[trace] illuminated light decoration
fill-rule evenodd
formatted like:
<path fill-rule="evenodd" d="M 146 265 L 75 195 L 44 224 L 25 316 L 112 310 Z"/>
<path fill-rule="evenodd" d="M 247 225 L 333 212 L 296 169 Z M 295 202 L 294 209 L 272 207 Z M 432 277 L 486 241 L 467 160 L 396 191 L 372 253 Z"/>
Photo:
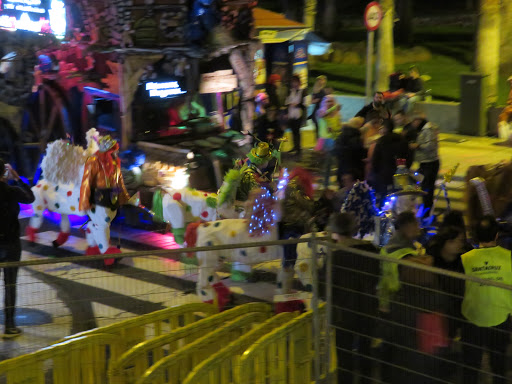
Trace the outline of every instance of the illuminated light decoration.
<path fill-rule="evenodd" d="M 66 28 L 66 12 L 64 2 L 61 0 L 51 0 L 51 5 L 48 11 L 51 31 L 56 37 L 61 38 L 65 38 Z"/>
<path fill-rule="evenodd" d="M 54 0 L 42 2 L 41 0 L 2 0 L 0 4 L 2 14 L 0 17 L 0 28 L 11 30 L 24 30 L 37 33 L 52 33 L 59 38 L 63 38 L 66 32 L 66 12 L 63 0 Z"/>
<path fill-rule="evenodd" d="M 284 168 L 282 176 L 279 181 L 277 187 L 278 190 L 280 191 L 285 189 L 288 183 L 289 174 L 287 170 L 287 168 Z"/>
<path fill-rule="evenodd" d="M 250 217 L 248 229 L 250 236 L 261 236 L 270 234 L 270 229 L 274 226 L 277 221 L 277 217 L 276 214 L 272 208 L 277 198 L 271 195 L 267 188 L 262 188 L 263 192 L 255 198 Z"/>
<path fill-rule="evenodd" d="M 32 21 L 27 13 L 22 13 L 19 20 L 12 16 L 4 15 L 0 16 L 0 28 L 3 28 L 13 30 L 25 30 L 33 32 L 40 32 L 44 29 L 44 25 L 47 25 L 47 20 L 42 18 L 38 21 Z"/>
<path fill-rule="evenodd" d="M 68 215 L 71 226 L 74 227 L 78 226 L 79 227 L 86 223 L 88 220 L 88 216 L 87 216 Z M 46 218 L 50 221 L 55 224 L 60 224 L 61 220 L 61 215 L 58 213 L 46 210 L 43 214 L 45 218 Z"/>
<path fill-rule="evenodd" d="M 187 93 L 182 90 L 178 82 L 176 81 L 172 81 L 168 82 L 160 83 L 152 82 L 146 83 L 145 88 L 149 93 L 149 96 L 152 97 L 166 98 L 170 96 L 175 96 Z"/>

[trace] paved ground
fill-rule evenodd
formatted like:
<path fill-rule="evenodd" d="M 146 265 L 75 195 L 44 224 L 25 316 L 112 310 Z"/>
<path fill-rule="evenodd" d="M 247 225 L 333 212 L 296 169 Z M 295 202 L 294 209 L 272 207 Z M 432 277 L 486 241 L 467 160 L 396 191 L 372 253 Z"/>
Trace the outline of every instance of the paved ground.
<path fill-rule="evenodd" d="M 51 246 L 51 241 L 55 239 L 59 228 L 54 224 L 45 224 L 35 245 L 23 239 L 23 260 L 56 257 L 63 261 L 56 264 L 21 268 L 18 289 L 18 306 L 21 310 L 18 317 L 19 324 L 30 324 L 23 327 L 24 335 L 13 341 L 0 342 L 0 360 L 43 347 L 69 334 L 174 305 L 198 300 L 194 287 L 198 268 L 176 260 L 153 256 L 142 258 L 123 259 L 120 265 L 106 271 L 99 263 L 75 264 L 64 261 L 67 256 L 81 255 L 87 246 L 82 232 L 77 228 L 73 228 L 70 240 L 63 248 L 56 250 Z M 468 166 L 475 164 L 494 163 L 512 158 L 512 148 L 496 145 L 500 140 L 488 138 L 474 138 L 441 134 L 442 175 L 457 163 L 461 163 L 454 180 L 449 186 L 449 192 L 454 208 L 464 210 L 463 197 L 464 186 L 462 181 Z M 114 243 L 119 237 L 123 251 L 177 248 L 171 235 L 131 229 L 124 226 L 113 228 L 112 234 Z M 273 299 L 275 275 L 279 267 L 279 260 L 258 266 L 260 281 L 256 283 L 233 283 L 225 279 L 236 294 L 236 302 Z M 303 137 L 305 147 L 312 147 L 312 132 L 305 129 Z M 21 214 L 22 225 L 27 225 L 27 212 Z M 293 164 L 295 160 L 284 154 L 286 164 Z M 27 310 L 38 310 L 40 317 L 36 316 Z M 35 318 L 39 318 L 39 325 L 33 325 Z M 444 203 L 441 201 L 438 207 L 442 208 Z"/>

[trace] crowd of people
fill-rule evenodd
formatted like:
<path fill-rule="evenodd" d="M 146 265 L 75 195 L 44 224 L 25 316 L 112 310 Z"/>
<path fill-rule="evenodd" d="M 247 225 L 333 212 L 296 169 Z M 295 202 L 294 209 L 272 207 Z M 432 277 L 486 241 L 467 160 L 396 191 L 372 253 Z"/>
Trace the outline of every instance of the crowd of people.
<path fill-rule="evenodd" d="M 446 274 L 379 260 L 340 250 L 333 253 L 333 321 L 336 331 L 339 383 L 354 383 L 355 377 L 359 377 L 358 383 L 382 382 L 387 383 L 476 383 L 489 382 L 481 376 L 483 354 L 488 353 L 491 383 L 507 383 L 507 349 L 510 343 L 512 304 L 512 291 L 460 278 L 449 273 L 456 272 L 467 276 L 512 285 L 512 253 L 497 244 L 499 229 L 496 219 L 486 215 L 476 222 L 471 242 L 467 237 L 462 212 L 452 211 L 444 219 L 435 235 L 422 246 L 417 242 L 421 237 L 417 218 L 413 212 L 402 212 L 395 221 L 395 232 L 387 245 L 380 250 L 380 254 L 398 260 L 405 260 L 421 266 L 432 266 L 445 270 Z M 356 249 L 374 253 L 379 251 L 372 243 L 352 238 L 357 230 L 353 214 L 340 213 L 331 217 L 330 228 L 337 243 Z M 383 340 L 378 348 L 372 344 L 376 340 Z"/>
<path fill-rule="evenodd" d="M 335 326 L 340 383 L 370 383 L 376 381 L 388 383 L 437 383 L 458 382 L 457 376 L 468 383 L 481 383 L 482 356 L 487 350 L 493 383 L 506 383 L 506 355 L 510 340 L 510 316 L 512 312 L 512 291 L 488 286 L 453 276 L 451 272 L 512 285 L 512 257 L 510 251 L 497 245 L 498 225 L 495 217 L 485 216 L 477 221 L 471 231 L 472 239 L 468 239 L 467 230 L 462 213 L 453 211 L 445 215 L 434 237 L 424 237 L 416 214 L 410 211 L 402 212 L 394 221 L 394 232 L 388 243 L 380 249 L 369 242 L 353 238 L 358 231 L 356 218 L 351 213 L 341 213 L 338 203 L 328 225 L 337 242 L 352 248 L 414 263 L 421 266 L 433 266 L 449 272 L 445 274 L 431 272 L 424 268 L 405 266 L 343 251 L 336 251 L 333 256 L 333 318 Z M 274 74 L 268 95 L 258 99 L 256 131 L 260 140 L 268 140 L 269 132 L 275 137 L 281 137 L 287 127 L 293 134 L 293 154 L 301 154 L 300 126 L 309 118 L 315 130 L 316 141 L 315 150 L 323 155 L 324 172 L 324 193 L 313 209 L 320 213 L 321 199 L 342 202 L 357 180 L 364 180 L 374 189 L 378 204 L 383 204 L 385 196 L 396 189 L 394 182 L 398 159 L 404 159 L 406 168 L 415 168 L 422 177 L 424 216 L 433 208 L 434 189 L 440 167 L 438 127 L 413 107 L 425 95 L 418 67 L 411 67 L 408 76 L 398 73 L 390 76 L 390 91 L 374 93 L 372 102 L 366 105 L 354 116 L 343 122 L 341 114 L 342 108 L 332 94 L 325 76 L 318 77 L 310 93 L 309 106 L 298 77 L 293 78 L 287 94 L 277 92 L 282 86 L 280 77 Z M 336 161 L 338 191 L 332 191 L 331 172 Z M 377 349 L 374 344 L 376 339 L 383 341 Z M 262 113 L 265 108 L 273 113 Z"/>
<path fill-rule="evenodd" d="M 416 160 L 419 173 L 423 175 L 422 188 L 426 193 L 424 201 L 424 211 L 427 215 L 433 203 L 433 192 L 439 169 L 438 138 L 436 125 L 428 121 L 425 115 L 414 112 L 412 105 L 423 96 L 423 88 L 418 69 L 411 66 L 409 76 L 400 75 L 399 86 L 390 81 L 390 87 L 400 87 L 400 93 L 376 92 L 371 103 L 363 107 L 355 116 L 344 123 L 341 114 L 342 107 L 335 98 L 325 76 L 318 76 L 308 96 L 299 76 L 292 76 L 288 88 L 282 83 L 281 75 L 275 74 L 270 76 L 265 92 L 259 93 L 256 98 L 255 136 L 262 141 L 271 142 L 278 148 L 278 139 L 282 138 L 286 129 L 290 129 L 293 140 L 293 146 L 289 154 L 301 156 L 301 128 L 309 118 L 315 130 L 315 150 L 323 155 L 324 180 L 323 185 L 326 190 L 330 185 L 330 178 L 333 167 L 337 162 L 337 179 L 339 188 L 343 188 L 344 175 L 349 175 L 357 180 L 366 180 L 375 191 L 379 202 L 392 190 L 392 179 L 397 167 L 397 159 L 405 159 L 409 169 Z"/>

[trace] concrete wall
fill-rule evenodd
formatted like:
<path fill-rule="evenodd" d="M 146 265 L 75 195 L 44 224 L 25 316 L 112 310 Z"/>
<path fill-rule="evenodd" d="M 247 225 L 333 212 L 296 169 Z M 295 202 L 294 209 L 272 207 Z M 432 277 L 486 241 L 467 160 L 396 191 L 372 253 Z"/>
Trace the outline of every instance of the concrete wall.
<path fill-rule="evenodd" d="M 442 102 L 432 101 L 430 102 L 422 102 L 418 103 L 418 109 L 425 113 L 430 121 L 435 122 L 440 128 L 442 132 L 449 133 L 457 133 L 459 122 L 459 107 L 460 103 L 452 102 Z M 343 121 L 347 121 L 357 113 L 365 104 L 365 97 L 355 96 L 336 95 L 336 99 L 342 106 L 342 113 Z"/>
<path fill-rule="evenodd" d="M 459 127 L 459 116 L 460 102 L 425 101 L 417 103 L 417 109 L 425 113 L 428 119 L 438 125 L 442 133 L 458 133 Z M 359 96 L 335 95 L 338 103 L 342 105 L 342 118 L 345 123 L 351 118 L 365 105 L 365 97 Z M 503 107 L 494 107 L 489 109 L 488 114 L 488 135 L 493 136 L 497 135 L 497 118 Z"/>
<path fill-rule="evenodd" d="M 456 102 L 443 102 L 431 101 L 429 102 L 419 102 L 418 106 L 421 111 L 426 114 L 427 118 L 438 125 L 442 133 L 457 133 L 459 126 L 459 111 L 460 103 Z"/>

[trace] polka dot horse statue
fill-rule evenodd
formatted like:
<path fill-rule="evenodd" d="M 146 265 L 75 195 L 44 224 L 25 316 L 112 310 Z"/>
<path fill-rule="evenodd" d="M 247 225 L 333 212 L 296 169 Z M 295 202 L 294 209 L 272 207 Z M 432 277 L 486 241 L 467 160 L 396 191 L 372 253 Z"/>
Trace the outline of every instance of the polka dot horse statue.
<path fill-rule="evenodd" d="M 220 280 L 217 271 L 219 264 L 225 261 L 232 261 L 231 279 L 235 281 L 246 281 L 251 272 L 251 265 L 262 262 L 282 258 L 282 246 L 271 246 L 269 247 L 254 247 L 197 252 L 198 269 L 197 293 L 204 302 L 213 302 L 217 300 L 219 307 L 223 308 L 230 299 L 230 291 Z M 248 219 L 226 219 L 198 224 L 196 223 L 189 224 L 186 235 L 187 247 L 215 246 L 229 244 L 245 244 L 255 242 L 273 241 L 278 240 L 279 236 L 277 223 L 279 215 L 277 206 L 272 219 L 268 226 L 258 227 L 264 221 L 255 219 L 257 215 L 265 216 L 265 212 L 270 214 L 272 206 L 267 206 L 268 210 L 253 210 Z"/>
<path fill-rule="evenodd" d="M 185 240 L 185 234 L 187 225 L 196 221 L 207 222 L 217 220 L 217 194 L 211 193 L 203 192 L 188 188 L 178 189 L 163 188 L 156 191 L 153 197 L 153 204 L 154 220 L 169 223 L 171 227 L 171 231 L 177 244 L 183 245 Z"/>
<path fill-rule="evenodd" d="M 84 216 L 88 213 L 79 211 L 80 189 L 84 167 L 87 157 L 95 153 L 98 149 L 97 142 L 99 135 L 95 128 L 87 131 L 87 142 L 88 146 L 86 150 L 79 146 L 72 145 L 64 140 L 59 140 L 49 143 L 44 157 L 41 164 L 42 178 L 32 189 L 36 200 L 32 203 L 33 213 L 26 231 L 29 240 L 36 241 L 36 235 L 43 222 L 43 211 L 47 210 L 61 214 L 60 232 L 53 244 L 56 247 L 63 245 L 68 239 L 70 232 L 69 214 Z"/>
<path fill-rule="evenodd" d="M 29 240 L 35 241 L 37 232 L 43 222 L 43 212 L 47 210 L 61 214 L 60 232 L 53 244 L 56 247 L 63 245 L 68 239 L 70 234 L 70 224 L 68 216 L 72 214 L 82 216 L 88 215 L 90 219 L 86 231 L 88 247 L 85 254 L 107 254 L 120 252 L 116 247 L 110 247 L 110 224 L 118 211 L 108 208 L 92 206 L 90 210 L 84 211 L 79 210 L 81 184 L 87 159 L 98 151 L 98 139 L 99 135 L 95 129 L 87 131 L 87 141 L 88 145 L 85 150 L 79 146 L 72 145 L 64 140 L 58 140 L 48 144 L 46 154 L 41 163 L 41 168 L 43 177 L 32 189 L 36 199 L 32 205 L 34 213 L 26 230 Z M 114 260 L 110 259 L 104 264 L 112 264 Z"/>

